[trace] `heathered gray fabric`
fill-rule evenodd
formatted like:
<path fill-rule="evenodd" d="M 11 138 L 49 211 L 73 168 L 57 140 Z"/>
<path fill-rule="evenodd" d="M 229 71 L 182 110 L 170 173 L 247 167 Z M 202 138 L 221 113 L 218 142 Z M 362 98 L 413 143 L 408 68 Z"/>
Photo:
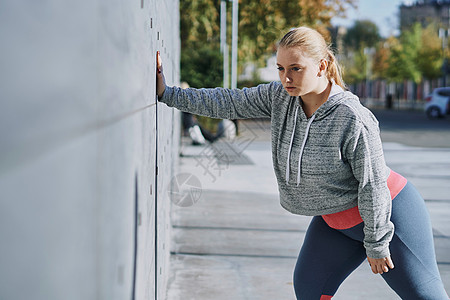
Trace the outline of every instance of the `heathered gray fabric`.
<path fill-rule="evenodd" d="M 390 220 L 391 202 L 390 193 L 387 186 L 387 180 L 390 170 L 385 163 L 379 132 L 378 122 L 371 112 L 360 104 L 359 99 L 350 92 L 342 92 L 332 96 L 315 112 L 315 118 L 311 124 L 302 156 L 300 173 L 302 182 L 297 186 L 298 159 L 308 120 L 302 108 L 298 97 L 290 97 L 279 81 L 251 88 L 237 89 L 232 90 L 220 88 L 210 89 L 184 89 L 173 87 L 167 87 L 160 101 L 185 112 L 217 118 L 228 119 L 235 119 L 267 117 L 271 118 L 272 149 L 273 164 L 278 183 L 281 205 L 291 213 L 303 215 L 321 215 L 339 212 L 357 206 L 364 222 L 365 239 L 364 244 L 368 256 L 374 258 L 382 258 L 389 255 L 388 245 L 393 235 L 394 227 Z M 297 106 L 299 109 L 290 158 L 289 184 L 286 183 L 286 175 L 287 155 L 294 126 L 294 116 Z"/>

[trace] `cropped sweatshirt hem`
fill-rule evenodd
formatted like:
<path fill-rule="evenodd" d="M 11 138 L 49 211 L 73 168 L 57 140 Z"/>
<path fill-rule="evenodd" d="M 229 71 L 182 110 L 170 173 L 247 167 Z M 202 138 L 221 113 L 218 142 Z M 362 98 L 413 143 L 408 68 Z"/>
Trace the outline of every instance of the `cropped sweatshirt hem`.
<path fill-rule="evenodd" d="M 271 119 L 271 138 L 273 167 L 277 179 L 281 206 L 292 213 L 303 215 L 320 215 L 338 212 L 357 206 L 364 222 L 364 245 L 368 253 L 377 256 L 386 254 L 394 231 L 394 226 L 390 220 L 391 202 L 387 181 L 390 171 L 385 163 L 379 131 L 378 122 L 373 114 L 360 103 L 357 96 L 333 84 L 329 98 L 308 118 L 303 110 L 301 97 L 290 96 L 280 82 L 273 82 L 252 88 L 234 89 L 215 88 L 211 89 L 184 89 L 168 86 L 159 101 L 183 111 L 214 118 L 229 119 L 261 118 L 266 117 Z"/>
<path fill-rule="evenodd" d="M 356 199 L 355 201 L 347 203 L 343 205 L 336 207 L 330 207 L 323 209 L 318 213 L 318 209 L 311 210 L 303 209 L 301 215 L 308 216 L 316 216 L 330 214 L 338 213 L 355 207 L 358 205 L 358 201 Z M 280 205 L 286 210 L 294 214 L 299 214 L 297 210 L 294 208 L 290 206 L 290 202 L 282 199 L 280 199 Z"/>
<path fill-rule="evenodd" d="M 344 210 L 322 215 L 322 217 L 327 224 L 332 228 L 340 230 L 348 229 L 357 225 L 363 222 L 363 220 L 358 210 L 358 205 Z M 407 179 L 401 175 L 392 170 L 391 170 L 387 181 L 389 192 L 390 190 L 391 200 L 393 200 L 403 189 L 407 183 Z"/>

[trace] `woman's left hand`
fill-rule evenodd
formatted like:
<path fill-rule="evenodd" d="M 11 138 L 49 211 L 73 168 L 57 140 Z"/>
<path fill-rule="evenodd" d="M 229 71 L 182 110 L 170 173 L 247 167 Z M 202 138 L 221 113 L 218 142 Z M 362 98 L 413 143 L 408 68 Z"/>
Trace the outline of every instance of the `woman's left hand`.
<path fill-rule="evenodd" d="M 367 257 L 369 263 L 374 274 L 382 274 L 389 271 L 389 269 L 393 269 L 394 265 L 392 261 L 390 256 L 384 258 L 378 259 Z"/>

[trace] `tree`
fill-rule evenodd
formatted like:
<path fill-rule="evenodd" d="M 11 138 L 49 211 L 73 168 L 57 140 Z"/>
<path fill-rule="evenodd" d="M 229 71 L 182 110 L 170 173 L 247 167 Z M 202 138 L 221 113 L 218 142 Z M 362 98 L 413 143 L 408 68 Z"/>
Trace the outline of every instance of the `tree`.
<path fill-rule="evenodd" d="M 393 44 L 391 48 L 391 54 L 388 60 L 389 66 L 386 73 L 389 79 L 396 82 L 400 82 L 408 79 L 412 80 L 416 83 L 419 83 L 422 79 L 422 75 L 418 67 L 417 62 L 421 45 L 422 29 L 420 24 L 416 23 L 409 31 L 403 31 L 398 41 L 393 41 Z"/>
<path fill-rule="evenodd" d="M 291 28 L 303 25 L 314 27 L 324 34 L 328 34 L 327 29 L 330 25 L 330 21 L 333 16 L 343 16 L 347 7 L 351 6 L 355 7 L 356 0 L 304 0 L 280 1 L 262 0 L 258 1 L 246 0 L 239 0 L 239 61 L 241 66 L 246 62 L 264 61 L 266 55 L 272 54 L 281 35 Z M 220 42 L 220 0 L 180 0 L 180 22 L 182 51 L 190 47 L 195 48 L 206 42 L 216 49 Z M 229 27 L 231 23 L 229 18 Z M 227 6 L 231 9 L 231 5 Z"/>
<path fill-rule="evenodd" d="M 444 63 L 443 52 L 440 38 L 437 34 L 438 30 L 437 26 L 434 24 L 429 24 L 426 28 L 422 30 L 421 41 L 421 46 L 418 51 L 417 63 L 418 67 L 423 76 L 428 79 L 433 79 L 437 78 L 441 76 L 443 61 Z"/>
<path fill-rule="evenodd" d="M 221 53 L 218 48 L 214 49 L 210 45 L 206 44 L 197 49 L 187 48 L 181 53 L 181 81 L 187 82 L 191 87 L 198 88 L 206 87 L 204 88 L 221 86 L 223 79 L 223 66 Z"/>
<path fill-rule="evenodd" d="M 239 42 L 240 44 L 239 58 L 241 62 L 255 61 L 264 62 L 266 54 L 272 54 L 276 47 L 276 43 L 290 28 L 302 26 L 308 26 L 316 29 L 329 38 L 328 27 L 333 16 L 344 16 L 347 7 L 351 6 L 355 7 L 356 0 L 317 0 L 313 1 L 309 0 L 281 1 L 262 0 L 258 1 L 248 0 L 240 0 Z"/>
<path fill-rule="evenodd" d="M 348 29 L 347 33 L 344 38 L 344 44 L 347 48 L 351 49 L 356 50 L 367 47 L 370 48 L 375 47 L 379 42 L 381 38 L 379 32 L 379 30 L 376 24 L 369 20 L 357 20 L 352 27 Z"/>
<path fill-rule="evenodd" d="M 180 6 L 180 30 L 181 46 L 182 50 L 191 47 L 208 42 L 216 44 L 220 42 L 220 35 L 218 34 L 220 30 L 220 1 L 210 0 L 180 0 L 179 4 Z"/>
<path fill-rule="evenodd" d="M 361 48 L 356 51 L 352 51 L 352 52 L 348 54 L 347 58 L 342 61 L 342 64 L 345 70 L 344 75 L 344 79 L 346 82 L 351 84 L 363 81 L 366 77 L 367 71 L 367 57 L 364 52 L 364 48 Z"/>
<path fill-rule="evenodd" d="M 389 67 L 389 63 L 388 60 L 391 53 L 390 48 L 390 46 L 392 42 L 393 37 L 389 37 L 386 41 L 382 41 L 378 43 L 374 57 L 373 66 L 373 74 L 375 78 L 387 78 L 387 71 Z"/>
<path fill-rule="evenodd" d="M 349 28 L 343 39 L 346 56 L 341 63 L 342 63 L 345 69 L 344 78 L 348 83 L 356 83 L 368 79 L 367 77 L 371 75 L 371 70 L 372 60 L 373 50 L 376 45 L 380 43 L 380 39 L 379 30 L 376 24 L 368 20 L 359 20 L 354 22 L 353 26 Z"/>

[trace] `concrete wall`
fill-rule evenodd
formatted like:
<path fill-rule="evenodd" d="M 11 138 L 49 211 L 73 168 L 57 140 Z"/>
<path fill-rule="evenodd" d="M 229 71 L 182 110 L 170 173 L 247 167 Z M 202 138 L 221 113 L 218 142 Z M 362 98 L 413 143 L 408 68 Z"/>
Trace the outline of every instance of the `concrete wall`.
<path fill-rule="evenodd" d="M 163 105 L 155 102 L 155 53 L 159 49 L 162 53 L 167 81 L 177 85 L 179 76 L 179 9 L 177 0 L 111 0 L 85 1 L 51 0 L 35 1 L 0 1 L 0 296 L 1 300 L 40 299 L 164 299 L 166 273 L 168 269 L 169 213 L 169 182 L 176 170 L 179 140 L 179 114 Z"/>

